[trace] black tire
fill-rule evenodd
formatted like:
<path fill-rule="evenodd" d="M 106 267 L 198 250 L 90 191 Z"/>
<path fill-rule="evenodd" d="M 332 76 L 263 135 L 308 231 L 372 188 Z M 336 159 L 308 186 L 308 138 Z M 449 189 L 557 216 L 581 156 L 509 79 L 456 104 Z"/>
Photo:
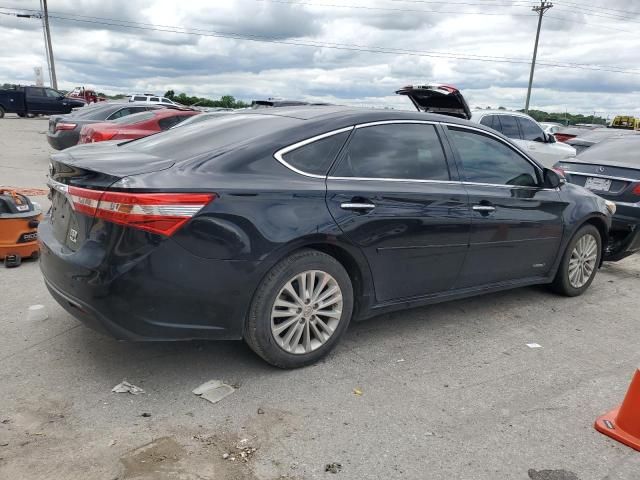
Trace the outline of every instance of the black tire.
<path fill-rule="evenodd" d="M 599 230 L 593 225 L 588 224 L 581 227 L 575 234 L 569 243 L 566 249 L 554 280 L 551 286 L 552 290 L 559 294 L 571 297 L 579 296 L 589 288 L 594 279 L 600 264 L 602 252 L 602 239 Z M 587 281 L 581 286 L 578 289 L 571 284 L 569 272 L 569 265 L 573 252 L 581 238 L 587 235 L 591 235 L 597 241 L 597 249 L 595 265 Z"/>
<path fill-rule="evenodd" d="M 26 114 L 24 113 L 17 113 L 18 117 L 22 118 L 26 118 Z"/>
<path fill-rule="evenodd" d="M 258 288 L 252 301 L 245 329 L 245 341 L 253 351 L 270 364 L 280 368 L 297 368 L 313 364 L 333 349 L 348 326 L 351 319 L 353 308 L 353 289 L 351 280 L 348 274 L 341 264 L 331 256 L 315 250 L 305 249 L 294 253 L 277 264 L 267 273 Z M 327 273 L 336 281 L 342 295 L 342 304 L 341 315 L 333 333 L 323 344 L 307 353 L 292 353 L 288 352 L 276 342 L 271 329 L 271 313 L 276 299 L 285 285 L 299 273 L 315 270 Z"/>
<path fill-rule="evenodd" d="M 0 119 L 4 118 L 5 114 L 5 112 L 4 108 L 0 106 Z"/>

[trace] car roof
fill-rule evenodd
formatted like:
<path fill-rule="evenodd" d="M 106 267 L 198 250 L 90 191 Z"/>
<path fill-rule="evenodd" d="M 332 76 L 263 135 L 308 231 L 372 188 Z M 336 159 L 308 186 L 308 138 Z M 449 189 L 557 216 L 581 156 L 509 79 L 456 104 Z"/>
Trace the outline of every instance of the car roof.
<path fill-rule="evenodd" d="M 478 116 L 487 114 L 498 115 L 502 114 L 503 115 L 510 115 L 528 118 L 531 119 L 533 118 L 531 116 L 522 112 L 506 110 L 496 109 L 472 109 L 472 116 Z"/>
<path fill-rule="evenodd" d="M 471 121 L 447 115 L 427 113 L 411 110 L 379 109 L 330 105 L 326 106 L 307 106 L 285 107 L 266 109 L 244 110 L 237 114 L 287 117 L 310 122 L 319 121 L 341 120 L 336 123 L 338 129 L 340 124 L 349 125 L 384 121 L 403 120 L 417 120 L 456 124 L 463 126 L 470 126 L 477 129 L 481 129 L 493 134 L 499 133 L 494 130 Z"/>

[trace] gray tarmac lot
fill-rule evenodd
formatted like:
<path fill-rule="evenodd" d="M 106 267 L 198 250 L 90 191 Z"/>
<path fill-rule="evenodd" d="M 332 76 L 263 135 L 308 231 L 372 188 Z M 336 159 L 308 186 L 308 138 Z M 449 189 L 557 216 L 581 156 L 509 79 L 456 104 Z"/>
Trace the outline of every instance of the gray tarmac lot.
<path fill-rule="evenodd" d="M 5 479 L 351 479 L 431 479 L 636 480 L 640 478 L 640 454 L 594 431 L 594 418 L 619 404 L 640 361 L 639 297 L 640 257 L 634 257 L 604 267 L 585 296 L 571 299 L 555 296 L 542 287 L 528 288 L 387 315 L 352 325 L 336 351 L 314 367 L 284 372 L 267 366 L 241 342 L 122 344 L 84 327 L 56 304 L 45 289 L 36 262 L 27 262 L 17 269 L 0 269 L 0 478 Z M 0 121 L 0 185 L 44 189 L 49 149 L 45 138 L 46 120 L 7 117 Z M 238 389 L 218 404 L 210 404 L 190 391 L 209 379 L 221 379 Z M 236 445 L 258 448 L 246 461 L 223 459 L 223 454 L 236 452 Z M 138 396 L 110 391 L 124 379 L 147 390 Z M 27 308 L 35 304 L 46 305 L 48 320 L 27 321 Z M 527 348 L 534 341 L 543 348 Z"/>

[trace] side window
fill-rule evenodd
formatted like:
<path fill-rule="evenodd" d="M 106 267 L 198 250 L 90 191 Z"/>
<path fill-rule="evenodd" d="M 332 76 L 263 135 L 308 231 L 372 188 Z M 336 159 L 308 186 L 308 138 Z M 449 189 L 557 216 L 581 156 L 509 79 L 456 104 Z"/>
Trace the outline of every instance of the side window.
<path fill-rule="evenodd" d="M 480 183 L 534 187 L 538 186 L 538 178 L 535 167 L 527 160 L 503 143 L 489 136 L 457 128 L 449 127 L 449 133 L 460 160 L 466 181 Z"/>
<path fill-rule="evenodd" d="M 183 120 L 187 118 L 186 116 L 173 116 L 169 117 L 163 118 L 158 121 L 161 130 L 166 130 L 179 123 Z"/>
<path fill-rule="evenodd" d="M 28 89 L 28 93 L 32 96 L 37 96 L 42 97 L 46 96 L 44 88 L 35 87 L 31 87 Z"/>
<path fill-rule="evenodd" d="M 162 103 L 171 104 L 172 104 L 172 102 L 166 98 L 162 98 Z"/>
<path fill-rule="evenodd" d="M 62 95 L 61 93 L 49 88 L 45 88 L 46 95 L 51 98 L 58 98 Z"/>
<path fill-rule="evenodd" d="M 447 162 L 435 126 L 426 124 L 388 124 L 361 128 L 356 130 L 333 175 L 340 177 L 384 178 L 426 180 L 450 180 Z"/>
<path fill-rule="evenodd" d="M 141 96 L 134 96 L 133 99 L 133 101 L 140 101 L 145 102 L 147 99 L 147 97 Z"/>
<path fill-rule="evenodd" d="M 282 156 L 283 160 L 293 167 L 305 173 L 320 175 L 326 175 L 331 166 L 344 143 L 351 132 L 347 131 L 324 138 L 313 142 L 286 153 Z"/>
<path fill-rule="evenodd" d="M 151 97 L 149 100 L 149 101 L 154 102 L 159 102 L 159 98 L 157 97 Z"/>
<path fill-rule="evenodd" d="M 517 119 L 521 129 L 523 136 L 523 140 L 536 141 L 544 141 L 544 135 L 542 129 L 533 121 L 527 118 L 522 117 L 518 117 Z"/>
<path fill-rule="evenodd" d="M 495 121 L 497 117 L 496 115 L 487 115 L 481 118 L 480 124 L 481 124 L 490 128 L 495 129 L 496 129 L 495 125 Z"/>
<path fill-rule="evenodd" d="M 509 138 L 515 139 L 519 139 L 521 138 L 517 122 L 516 117 L 511 115 L 500 115 L 501 130 L 500 131 Z"/>
<path fill-rule="evenodd" d="M 113 120 L 131 114 L 131 112 L 129 108 L 123 108 L 119 110 L 118 110 L 112 114 L 108 117 L 108 120 Z"/>

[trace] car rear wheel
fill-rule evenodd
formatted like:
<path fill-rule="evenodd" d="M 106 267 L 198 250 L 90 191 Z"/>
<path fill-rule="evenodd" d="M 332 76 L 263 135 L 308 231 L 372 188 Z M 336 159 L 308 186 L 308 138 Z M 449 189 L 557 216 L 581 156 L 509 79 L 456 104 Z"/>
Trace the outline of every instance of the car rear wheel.
<path fill-rule="evenodd" d="M 296 368 L 314 363 L 335 347 L 350 321 L 353 307 L 353 289 L 349 275 L 339 262 L 329 255 L 313 250 L 302 250 L 283 260 L 273 267 L 263 280 L 254 297 L 246 326 L 245 339 L 249 346 L 268 363 L 281 368 Z"/>
<path fill-rule="evenodd" d="M 5 114 L 5 110 L 0 105 L 0 119 L 4 117 Z"/>
<path fill-rule="evenodd" d="M 602 251 L 601 247 L 602 241 L 600 233 L 594 225 L 585 225 L 579 229 L 570 242 L 564 255 L 552 287 L 556 292 L 567 296 L 577 296 L 582 294 L 591 284 L 599 267 Z"/>

